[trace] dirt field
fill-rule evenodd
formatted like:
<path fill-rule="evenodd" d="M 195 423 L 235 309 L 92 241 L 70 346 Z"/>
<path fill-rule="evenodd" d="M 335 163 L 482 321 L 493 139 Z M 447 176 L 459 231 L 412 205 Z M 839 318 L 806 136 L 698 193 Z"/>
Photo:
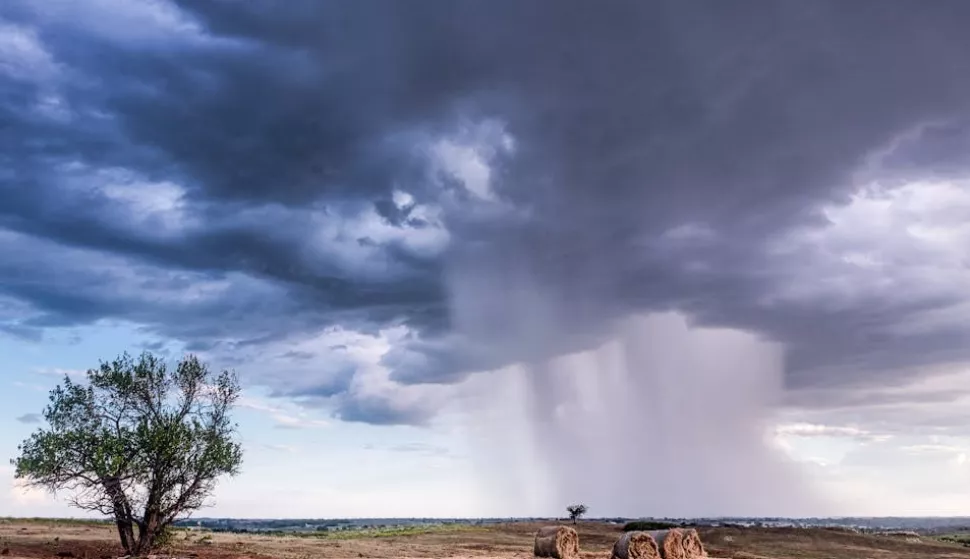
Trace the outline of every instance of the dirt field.
<path fill-rule="evenodd" d="M 256 559 L 432 558 L 523 559 L 532 557 L 532 539 L 538 524 L 516 523 L 485 528 L 475 527 L 444 529 L 406 535 L 326 537 L 268 536 L 179 531 L 168 548 L 157 552 L 160 556 L 211 559 L 247 558 Z M 922 543 L 910 543 L 893 537 L 864 535 L 821 529 L 756 529 L 715 528 L 700 530 L 710 556 L 736 559 L 791 558 L 818 559 L 853 559 L 970 558 L 970 549 L 925 538 Z M 112 528 L 101 525 L 88 525 L 57 521 L 0 521 L 0 552 L 8 559 L 72 557 L 90 559 L 110 559 L 121 555 Z M 608 558 L 612 544 L 620 532 L 618 526 L 592 522 L 581 522 L 578 527 L 584 559 Z"/>

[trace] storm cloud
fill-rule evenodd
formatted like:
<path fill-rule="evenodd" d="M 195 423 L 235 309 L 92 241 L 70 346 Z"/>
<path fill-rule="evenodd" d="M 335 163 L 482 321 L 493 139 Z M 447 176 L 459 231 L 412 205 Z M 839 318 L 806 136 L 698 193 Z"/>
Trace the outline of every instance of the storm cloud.
<path fill-rule="evenodd" d="M 101 0 L 76 5 L 7 0 L 0 13 L 0 333 L 36 340 L 49 329 L 116 319 L 238 365 L 248 378 L 284 397 L 326 407 L 339 419 L 383 424 L 428 422 L 447 398 L 420 385 L 457 383 L 472 373 L 597 347 L 617 321 L 636 313 L 679 310 L 701 324 L 751 331 L 785 345 L 786 385 L 799 405 L 823 409 L 875 384 L 912 382 L 934 366 L 967 360 L 970 307 L 965 291 L 970 209 L 965 149 L 970 141 L 970 73 L 966 72 L 970 5 L 956 0 L 914 6 L 881 2 L 585 2 L 441 1 L 345 3 L 195 0 L 140 2 Z M 558 324 L 554 340 L 515 339 L 522 333 L 522 277 L 542 290 L 541 324 Z M 372 340 L 373 351 L 345 354 L 327 334 Z M 271 365 L 252 357 L 272 352 L 282 357 Z M 474 282 L 489 282 L 492 300 Z"/>

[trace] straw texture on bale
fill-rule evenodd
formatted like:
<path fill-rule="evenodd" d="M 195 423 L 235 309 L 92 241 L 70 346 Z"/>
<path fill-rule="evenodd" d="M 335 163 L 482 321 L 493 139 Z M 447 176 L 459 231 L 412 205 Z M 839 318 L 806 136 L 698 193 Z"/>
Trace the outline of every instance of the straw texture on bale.
<path fill-rule="evenodd" d="M 652 536 L 648 533 L 643 531 L 631 531 L 623 534 L 614 544 L 611 559 L 661 559 L 660 551 L 656 542 Z"/>
<path fill-rule="evenodd" d="M 566 526 L 548 526 L 539 529 L 536 533 L 534 551 L 535 557 L 546 557 L 556 559 L 577 559 L 579 555 L 579 537 L 575 530 Z"/>
<path fill-rule="evenodd" d="M 703 545 L 698 533 L 695 529 L 692 528 L 684 530 L 683 547 L 687 557 L 706 557 L 707 553 Z"/>
<path fill-rule="evenodd" d="M 649 532 L 656 542 L 659 549 L 662 559 L 689 559 L 684 548 L 684 530 L 677 528 L 673 528 L 668 530 L 662 530 Z"/>

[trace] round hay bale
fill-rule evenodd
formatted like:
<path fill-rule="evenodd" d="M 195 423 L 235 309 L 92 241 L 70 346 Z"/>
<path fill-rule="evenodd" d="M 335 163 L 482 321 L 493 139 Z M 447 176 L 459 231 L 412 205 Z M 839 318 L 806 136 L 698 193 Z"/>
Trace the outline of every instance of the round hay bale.
<path fill-rule="evenodd" d="M 624 533 L 614 544 L 611 559 L 661 559 L 660 551 L 656 542 L 652 536 L 648 533 L 643 531 L 633 531 Z"/>
<path fill-rule="evenodd" d="M 539 529 L 535 535 L 534 553 L 535 557 L 546 557 L 554 559 L 579 559 L 579 537 L 575 530 L 566 526 L 547 526 Z"/>
<path fill-rule="evenodd" d="M 687 557 L 706 557 L 707 553 L 703 545 L 697 530 L 692 528 L 684 530 L 683 547 Z"/>
<path fill-rule="evenodd" d="M 674 528 L 667 530 L 662 530 L 649 532 L 656 542 L 659 549 L 662 559 L 690 559 L 684 549 L 684 531 L 679 528 Z"/>

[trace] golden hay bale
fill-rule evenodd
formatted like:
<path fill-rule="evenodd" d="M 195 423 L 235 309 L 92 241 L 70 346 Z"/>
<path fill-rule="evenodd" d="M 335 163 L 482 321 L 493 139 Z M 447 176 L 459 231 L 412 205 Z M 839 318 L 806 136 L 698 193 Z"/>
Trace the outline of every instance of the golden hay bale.
<path fill-rule="evenodd" d="M 535 535 L 534 556 L 539 557 L 546 557 L 556 559 L 577 559 L 579 555 L 579 537 L 575 530 L 566 526 L 547 526 L 539 529 Z"/>
<path fill-rule="evenodd" d="M 661 530 L 650 532 L 650 534 L 657 543 L 662 559 L 690 559 L 684 549 L 684 530 L 677 528 L 673 528 L 668 530 Z"/>
<path fill-rule="evenodd" d="M 660 551 L 655 540 L 649 533 L 641 531 L 631 531 L 623 534 L 614 544 L 611 559 L 661 559 Z"/>
<path fill-rule="evenodd" d="M 687 557 L 706 557 L 707 553 L 703 545 L 698 533 L 695 529 L 692 528 L 684 530 L 683 547 Z"/>

